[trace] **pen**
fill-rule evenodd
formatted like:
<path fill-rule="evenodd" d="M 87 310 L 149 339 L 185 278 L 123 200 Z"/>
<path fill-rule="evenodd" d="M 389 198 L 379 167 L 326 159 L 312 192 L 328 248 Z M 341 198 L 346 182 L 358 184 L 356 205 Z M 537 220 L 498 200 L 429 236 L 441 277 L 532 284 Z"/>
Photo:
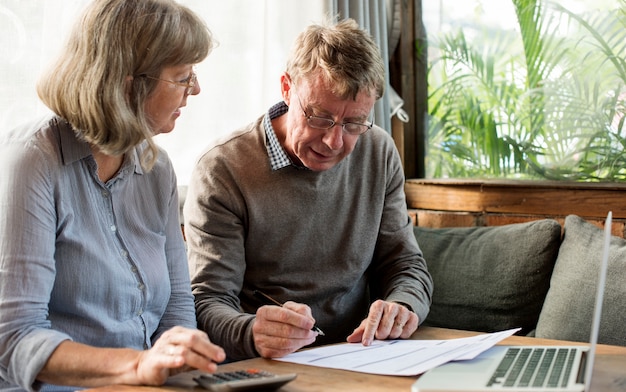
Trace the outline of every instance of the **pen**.
<path fill-rule="evenodd" d="M 255 296 L 260 299 L 267 304 L 270 304 L 275 305 L 280 307 L 284 306 L 279 302 L 277 301 L 273 298 L 266 294 L 260 291 L 256 290 L 255 289 L 254 294 Z M 312 329 L 313 331 L 317 332 L 320 336 L 325 336 L 324 332 L 318 327 L 314 325 Z"/>

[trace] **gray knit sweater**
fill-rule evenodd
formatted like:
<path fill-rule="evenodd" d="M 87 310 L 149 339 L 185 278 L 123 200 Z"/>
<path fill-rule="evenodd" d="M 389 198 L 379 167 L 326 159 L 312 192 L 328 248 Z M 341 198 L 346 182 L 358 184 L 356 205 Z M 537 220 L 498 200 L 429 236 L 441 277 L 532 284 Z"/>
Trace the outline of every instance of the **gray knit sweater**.
<path fill-rule="evenodd" d="M 431 303 L 432 281 L 415 239 L 406 206 L 403 169 L 393 139 L 382 129 L 375 127 L 360 137 L 353 152 L 336 166 L 326 171 L 315 172 L 290 166 L 273 171 L 270 166 L 262 117 L 253 123 L 212 146 L 201 156 L 193 172 L 184 209 L 185 227 L 189 250 L 189 260 L 199 328 L 205 330 L 213 342 L 223 347 L 231 360 L 258 356 L 252 340 L 252 325 L 256 309 L 262 305 L 253 295 L 254 290 L 260 290 L 282 302 L 289 300 L 309 304 L 317 324 L 327 335 L 318 337 L 316 344 L 343 342 L 366 315 L 372 299 L 380 298 L 407 304 L 424 321 Z"/>

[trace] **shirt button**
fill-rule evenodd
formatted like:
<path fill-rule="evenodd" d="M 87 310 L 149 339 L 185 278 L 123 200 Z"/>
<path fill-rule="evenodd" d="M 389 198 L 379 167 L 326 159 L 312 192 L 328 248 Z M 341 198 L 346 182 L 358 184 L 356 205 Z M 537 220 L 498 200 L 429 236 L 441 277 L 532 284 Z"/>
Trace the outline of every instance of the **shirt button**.
<path fill-rule="evenodd" d="M 138 316 L 141 316 L 143 314 L 143 310 L 141 308 L 137 313 Z"/>
<path fill-rule="evenodd" d="M 143 291 L 145 287 L 145 285 L 141 283 L 138 285 L 139 290 Z"/>
<path fill-rule="evenodd" d="M 116 231 L 116 227 L 115 225 L 111 225 L 110 228 L 111 231 L 114 232 Z"/>

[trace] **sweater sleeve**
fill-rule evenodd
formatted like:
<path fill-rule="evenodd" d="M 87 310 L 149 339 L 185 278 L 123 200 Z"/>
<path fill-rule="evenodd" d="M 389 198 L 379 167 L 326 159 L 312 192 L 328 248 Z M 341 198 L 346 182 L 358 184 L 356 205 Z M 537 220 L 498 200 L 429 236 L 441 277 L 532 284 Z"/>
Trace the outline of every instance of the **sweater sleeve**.
<path fill-rule="evenodd" d="M 245 207 L 241 195 L 236 192 L 237 188 L 229 177 L 228 168 L 220 164 L 220 160 L 204 155 L 196 165 L 189 186 L 184 208 L 185 230 L 189 251 L 189 266 L 199 328 L 207 332 L 211 341 L 223 347 L 229 359 L 236 360 L 258 356 L 254 347 L 252 332 L 254 315 L 242 312 L 238 296 L 241 291 L 246 268 L 244 238 Z"/>
<path fill-rule="evenodd" d="M 387 146 L 386 158 L 388 171 L 384 204 L 381 223 L 379 231 L 371 274 L 373 294 L 388 301 L 398 302 L 409 306 L 418 316 L 420 324 L 425 320 L 430 308 L 432 297 L 433 283 L 426 264 L 413 232 L 413 225 L 408 214 L 404 189 L 405 180 L 399 155 L 395 149 Z"/>

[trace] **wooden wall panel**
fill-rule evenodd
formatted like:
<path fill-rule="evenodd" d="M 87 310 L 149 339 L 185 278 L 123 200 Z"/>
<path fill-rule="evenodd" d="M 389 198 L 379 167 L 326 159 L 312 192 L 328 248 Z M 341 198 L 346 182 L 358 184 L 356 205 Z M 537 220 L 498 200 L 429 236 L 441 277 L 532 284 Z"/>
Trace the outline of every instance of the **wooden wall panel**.
<path fill-rule="evenodd" d="M 610 209 L 613 213 L 612 233 L 617 236 L 625 237 L 626 215 L 626 184 L 602 183 L 568 183 L 543 181 L 459 180 L 438 180 L 408 179 L 405 187 L 408 208 L 415 224 L 426 227 L 494 226 L 515 223 L 520 223 L 543 218 L 551 218 L 563 223 L 566 216 L 572 214 L 580 216 L 599 227 L 603 227 L 606 214 Z"/>

